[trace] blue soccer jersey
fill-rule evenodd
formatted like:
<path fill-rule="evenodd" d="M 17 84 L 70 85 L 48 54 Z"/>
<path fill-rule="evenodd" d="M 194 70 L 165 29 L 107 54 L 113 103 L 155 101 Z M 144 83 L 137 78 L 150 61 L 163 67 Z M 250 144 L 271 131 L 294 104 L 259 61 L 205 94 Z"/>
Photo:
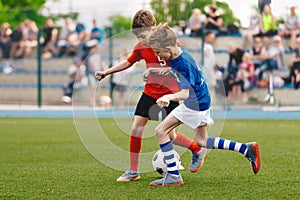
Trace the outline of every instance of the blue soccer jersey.
<path fill-rule="evenodd" d="M 183 48 L 181 48 L 183 52 L 180 56 L 174 59 L 170 59 L 171 68 L 178 78 L 180 89 L 189 89 L 189 95 L 188 99 L 184 100 L 184 105 L 193 110 L 199 111 L 203 111 L 209 109 L 211 100 L 210 94 L 206 83 L 201 73 L 200 69 L 191 55 Z"/>

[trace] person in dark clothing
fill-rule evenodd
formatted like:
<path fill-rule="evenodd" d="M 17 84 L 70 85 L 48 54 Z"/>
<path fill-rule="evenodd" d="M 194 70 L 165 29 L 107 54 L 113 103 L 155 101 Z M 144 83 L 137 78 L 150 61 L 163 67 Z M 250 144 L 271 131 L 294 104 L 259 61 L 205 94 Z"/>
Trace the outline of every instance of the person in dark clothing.
<path fill-rule="evenodd" d="M 211 5 L 210 4 L 208 13 L 206 15 L 206 30 L 212 32 L 217 36 L 220 32 L 220 29 L 223 25 L 223 20 L 221 16 L 217 13 L 218 8 L 214 5 Z"/>
<path fill-rule="evenodd" d="M 271 0 L 258 0 L 258 6 L 260 13 L 260 15 L 263 11 L 265 5 L 270 5 L 271 4 Z"/>
<path fill-rule="evenodd" d="M 236 47 L 236 45 L 232 43 L 229 43 L 228 47 L 229 53 L 229 60 L 227 69 L 228 73 L 233 74 L 235 75 L 238 69 L 239 64 L 242 63 L 243 53 L 244 55 L 244 50 L 241 49 Z"/>
<path fill-rule="evenodd" d="M 233 43 L 229 43 L 228 47 L 229 55 L 229 60 L 227 68 L 227 75 L 224 81 L 225 92 L 228 99 L 232 99 L 231 98 L 232 85 L 235 81 L 239 65 L 241 64 L 243 60 L 244 50 L 241 49 L 236 47 L 237 46 Z"/>

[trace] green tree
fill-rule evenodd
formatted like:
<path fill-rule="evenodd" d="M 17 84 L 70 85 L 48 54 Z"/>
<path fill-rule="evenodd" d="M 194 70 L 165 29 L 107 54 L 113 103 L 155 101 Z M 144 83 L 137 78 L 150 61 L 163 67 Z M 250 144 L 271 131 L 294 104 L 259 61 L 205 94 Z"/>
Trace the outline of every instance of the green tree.
<path fill-rule="evenodd" d="M 150 5 L 156 18 L 158 22 L 166 21 L 167 22 L 171 25 L 178 25 L 179 21 L 183 21 L 181 20 L 187 21 L 191 14 L 193 8 L 199 8 L 204 14 L 205 12 L 204 8 L 208 5 L 213 4 L 213 0 L 151 0 Z M 229 6 L 226 2 L 220 2 L 216 1 L 216 5 L 223 10 L 222 19 L 223 17 L 224 25 L 227 25 L 239 20 L 235 17 L 232 11 Z"/>
<path fill-rule="evenodd" d="M 0 23 L 6 22 L 10 23 L 12 27 L 16 27 L 19 23 L 23 21 L 27 18 L 33 20 L 39 25 L 43 24 L 45 21 L 45 17 L 41 16 L 39 13 L 40 9 L 45 5 L 46 0 L 0 0 Z"/>
<path fill-rule="evenodd" d="M 122 32 L 127 31 L 131 29 L 131 19 L 130 17 L 126 17 L 119 14 L 116 14 L 109 17 L 109 21 L 111 22 L 112 26 L 112 28 L 113 34 L 117 34 Z"/>

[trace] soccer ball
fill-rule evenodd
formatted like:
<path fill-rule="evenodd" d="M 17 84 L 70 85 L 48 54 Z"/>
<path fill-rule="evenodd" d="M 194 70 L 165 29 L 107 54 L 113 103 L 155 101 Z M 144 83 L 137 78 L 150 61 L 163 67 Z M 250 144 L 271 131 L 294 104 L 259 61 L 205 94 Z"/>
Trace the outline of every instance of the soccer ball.
<path fill-rule="evenodd" d="M 152 165 L 155 171 L 156 171 L 161 175 L 163 176 L 166 172 L 167 174 L 167 167 L 164 158 L 164 156 L 161 150 L 158 150 L 153 156 L 152 161 Z M 177 164 L 178 169 L 181 170 L 185 168 L 181 165 L 180 155 L 174 150 L 175 154 L 175 156 L 177 159 L 178 160 L 176 164 Z"/>

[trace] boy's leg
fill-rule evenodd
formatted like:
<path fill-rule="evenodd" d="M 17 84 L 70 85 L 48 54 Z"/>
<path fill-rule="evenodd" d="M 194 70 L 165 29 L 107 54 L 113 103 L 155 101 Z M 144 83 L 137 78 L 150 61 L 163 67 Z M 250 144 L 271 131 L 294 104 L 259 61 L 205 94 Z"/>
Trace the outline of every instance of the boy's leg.
<path fill-rule="evenodd" d="M 173 132 L 173 133 L 169 135 L 171 139 L 173 144 L 187 148 L 192 151 L 192 160 L 190 166 L 190 172 L 196 172 L 200 169 L 202 165 L 204 160 L 203 159 L 205 155 L 206 151 L 206 149 L 198 146 L 195 141 L 194 141 L 183 134 L 179 133 L 178 131 L 176 134 L 174 129 Z M 178 102 L 173 102 L 173 100 L 167 108 L 165 108 L 165 112 L 161 112 L 163 113 L 163 118 L 164 118 L 174 110 L 179 104 Z"/>
<path fill-rule="evenodd" d="M 200 126 L 202 127 L 198 127 L 195 131 L 196 136 L 196 140 L 198 144 L 204 146 L 208 149 L 219 149 L 235 151 L 240 153 L 244 155 L 250 162 L 252 166 L 253 171 L 255 174 L 259 172 L 260 166 L 260 157 L 258 145 L 256 142 L 246 144 L 233 141 L 222 138 L 216 137 L 208 137 L 207 134 L 207 126 Z"/>
<path fill-rule="evenodd" d="M 147 118 L 135 115 L 134 120 L 131 130 L 130 139 L 130 168 L 121 176 L 116 180 L 119 182 L 127 182 L 136 180 L 140 179 L 138 168 L 139 157 L 142 145 L 142 133 L 146 124 L 148 120 L 148 118 Z"/>
<path fill-rule="evenodd" d="M 178 186 L 183 184 L 183 182 L 180 174 L 179 173 L 176 163 L 176 158 L 174 152 L 173 144 L 171 140 L 170 139 L 169 133 L 173 134 L 173 129 L 180 124 L 180 121 L 179 121 L 170 114 L 163 122 L 161 122 L 155 130 L 159 143 L 160 148 L 164 155 L 164 159 L 166 163 L 167 167 L 167 173 L 164 178 L 154 181 L 153 181 L 149 184 L 152 186 Z"/>
<path fill-rule="evenodd" d="M 192 152 L 192 158 L 189 169 L 190 172 L 197 172 L 202 166 L 204 162 L 204 158 L 206 154 L 206 148 L 199 147 L 196 142 L 185 136 L 185 135 L 178 132 L 176 132 L 175 137 L 176 138 L 172 139 L 173 144 L 177 145 L 190 149 Z"/>

